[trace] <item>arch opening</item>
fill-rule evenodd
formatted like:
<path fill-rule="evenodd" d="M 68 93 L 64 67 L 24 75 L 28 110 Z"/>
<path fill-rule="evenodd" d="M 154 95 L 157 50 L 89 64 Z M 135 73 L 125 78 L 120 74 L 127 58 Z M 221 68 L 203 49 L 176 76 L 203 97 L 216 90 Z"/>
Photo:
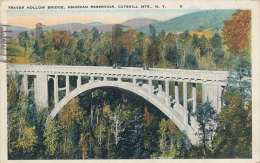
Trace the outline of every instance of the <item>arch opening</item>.
<path fill-rule="evenodd" d="M 193 128 L 189 125 L 185 125 L 183 119 L 182 115 L 175 111 L 175 109 L 170 106 L 166 106 L 164 101 L 155 95 L 148 92 L 147 89 L 131 83 L 113 81 L 109 81 L 107 82 L 103 81 L 101 82 L 94 82 L 82 85 L 71 92 L 60 101 L 55 107 L 50 114 L 51 118 L 54 118 L 66 103 L 73 99 L 75 97 L 81 94 L 81 93 L 88 92 L 94 89 L 104 87 L 115 87 L 130 91 L 142 97 L 148 101 L 160 110 L 170 119 L 174 122 L 181 131 L 185 131 L 188 136 L 190 139 L 192 144 L 196 144 L 198 143 L 198 139 L 196 135 L 197 130 Z"/>

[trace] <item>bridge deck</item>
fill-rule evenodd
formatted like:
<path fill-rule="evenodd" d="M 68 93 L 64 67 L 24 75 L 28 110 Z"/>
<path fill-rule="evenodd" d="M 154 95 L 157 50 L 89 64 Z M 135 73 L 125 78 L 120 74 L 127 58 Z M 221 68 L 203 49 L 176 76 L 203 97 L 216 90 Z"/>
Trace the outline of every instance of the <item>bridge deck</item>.
<path fill-rule="evenodd" d="M 98 66 L 70 66 L 48 65 L 7 65 L 7 73 L 16 72 L 20 74 L 35 75 L 43 73 L 49 75 L 74 75 L 79 76 L 77 75 L 97 76 L 116 77 L 137 78 L 144 79 L 163 80 L 167 79 L 170 80 L 191 82 L 196 83 L 200 83 L 204 82 L 219 85 L 226 86 L 226 79 L 228 75 L 228 71 L 218 71 L 196 70 L 170 69 L 164 68 L 151 68 L 148 70 L 143 70 L 143 68 L 129 67 L 123 67 L 119 69 L 113 69 L 112 67 Z"/>

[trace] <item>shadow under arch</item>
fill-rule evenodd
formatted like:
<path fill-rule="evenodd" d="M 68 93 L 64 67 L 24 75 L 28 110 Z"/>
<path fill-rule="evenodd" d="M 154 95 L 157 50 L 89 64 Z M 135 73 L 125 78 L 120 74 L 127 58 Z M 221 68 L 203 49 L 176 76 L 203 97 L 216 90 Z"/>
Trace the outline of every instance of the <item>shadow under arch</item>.
<path fill-rule="evenodd" d="M 170 119 L 174 122 L 181 131 L 185 131 L 190 140 L 193 145 L 197 145 L 199 141 L 199 139 L 197 135 L 197 132 L 198 128 L 193 128 L 189 125 L 184 125 L 184 120 L 182 116 L 174 109 L 176 108 L 171 108 L 170 106 L 166 106 L 165 102 L 154 94 L 150 94 L 147 90 L 147 89 L 131 83 L 120 82 L 116 81 L 99 81 L 95 82 L 87 83 L 83 85 L 82 85 L 78 88 L 75 89 L 62 99 L 59 103 L 55 105 L 55 108 L 51 111 L 50 116 L 53 119 L 66 104 L 75 97 L 79 95 L 84 92 L 88 92 L 94 89 L 102 87 L 115 87 L 127 90 L 132 92 L 142 97 L 158 108 L 160 110 Z"/>

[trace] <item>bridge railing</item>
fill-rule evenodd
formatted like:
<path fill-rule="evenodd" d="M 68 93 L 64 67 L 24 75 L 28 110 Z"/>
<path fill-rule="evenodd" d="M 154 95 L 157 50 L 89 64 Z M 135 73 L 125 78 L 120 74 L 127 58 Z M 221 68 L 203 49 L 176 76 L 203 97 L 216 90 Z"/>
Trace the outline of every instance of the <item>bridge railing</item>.
<path fill-rule="evenodd" d="M 160 79 L 181 80 L 187 80 L 185 81 L 194 80 L 200 80 L 200 82 L 206 81 L 219 82 L 225 82 L 228 75 L 228 71 L 217 71 L 195 70 L 171 69 L 150 68 L 149 70 L 143 70 L 142 68 L 128 67 L 123 67 L 120 69 L 113 69 L 112 67 L 94 66 L 72 66 L 50 65 L 8 65 L 7 69 L 7 73 L 10 73 L 12 71 L 17 71 L 21 74 L 25 73 L 26 74 L 47 73 L 45 74 L 51 75 L 56 74 L 60 75 L 64 74 L 77 75 L 104 75 L 117 76 L 121 77 L 128 76 L 133 77 L 133 76 L 145 78 Z"/>

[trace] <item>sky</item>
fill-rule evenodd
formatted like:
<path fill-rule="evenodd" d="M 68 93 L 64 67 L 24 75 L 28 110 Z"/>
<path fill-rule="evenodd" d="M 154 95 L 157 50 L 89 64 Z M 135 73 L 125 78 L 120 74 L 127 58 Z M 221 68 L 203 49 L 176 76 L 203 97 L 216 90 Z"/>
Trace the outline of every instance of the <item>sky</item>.
<path fill-rule="evenodd" d="M 118 24 L 130 19 L 139 18 L 147 18 L 154 19 L 159 21 L 163 21 L 171 19 L 178 16 L 194 12 L 201 11 L 196 9 L 155 9 L 157 10 L 149 9 L 133 9 L 129 10 L 7 10 L 7 24 L 14 26 L 19 26 L 29 28 L 35 28 L 36 23 L 41 23 L 44 25 L 50 25 L 66 23 L 81 23 L 100 22 L 108 24 L 113 24 L 117 23 Z"/>

